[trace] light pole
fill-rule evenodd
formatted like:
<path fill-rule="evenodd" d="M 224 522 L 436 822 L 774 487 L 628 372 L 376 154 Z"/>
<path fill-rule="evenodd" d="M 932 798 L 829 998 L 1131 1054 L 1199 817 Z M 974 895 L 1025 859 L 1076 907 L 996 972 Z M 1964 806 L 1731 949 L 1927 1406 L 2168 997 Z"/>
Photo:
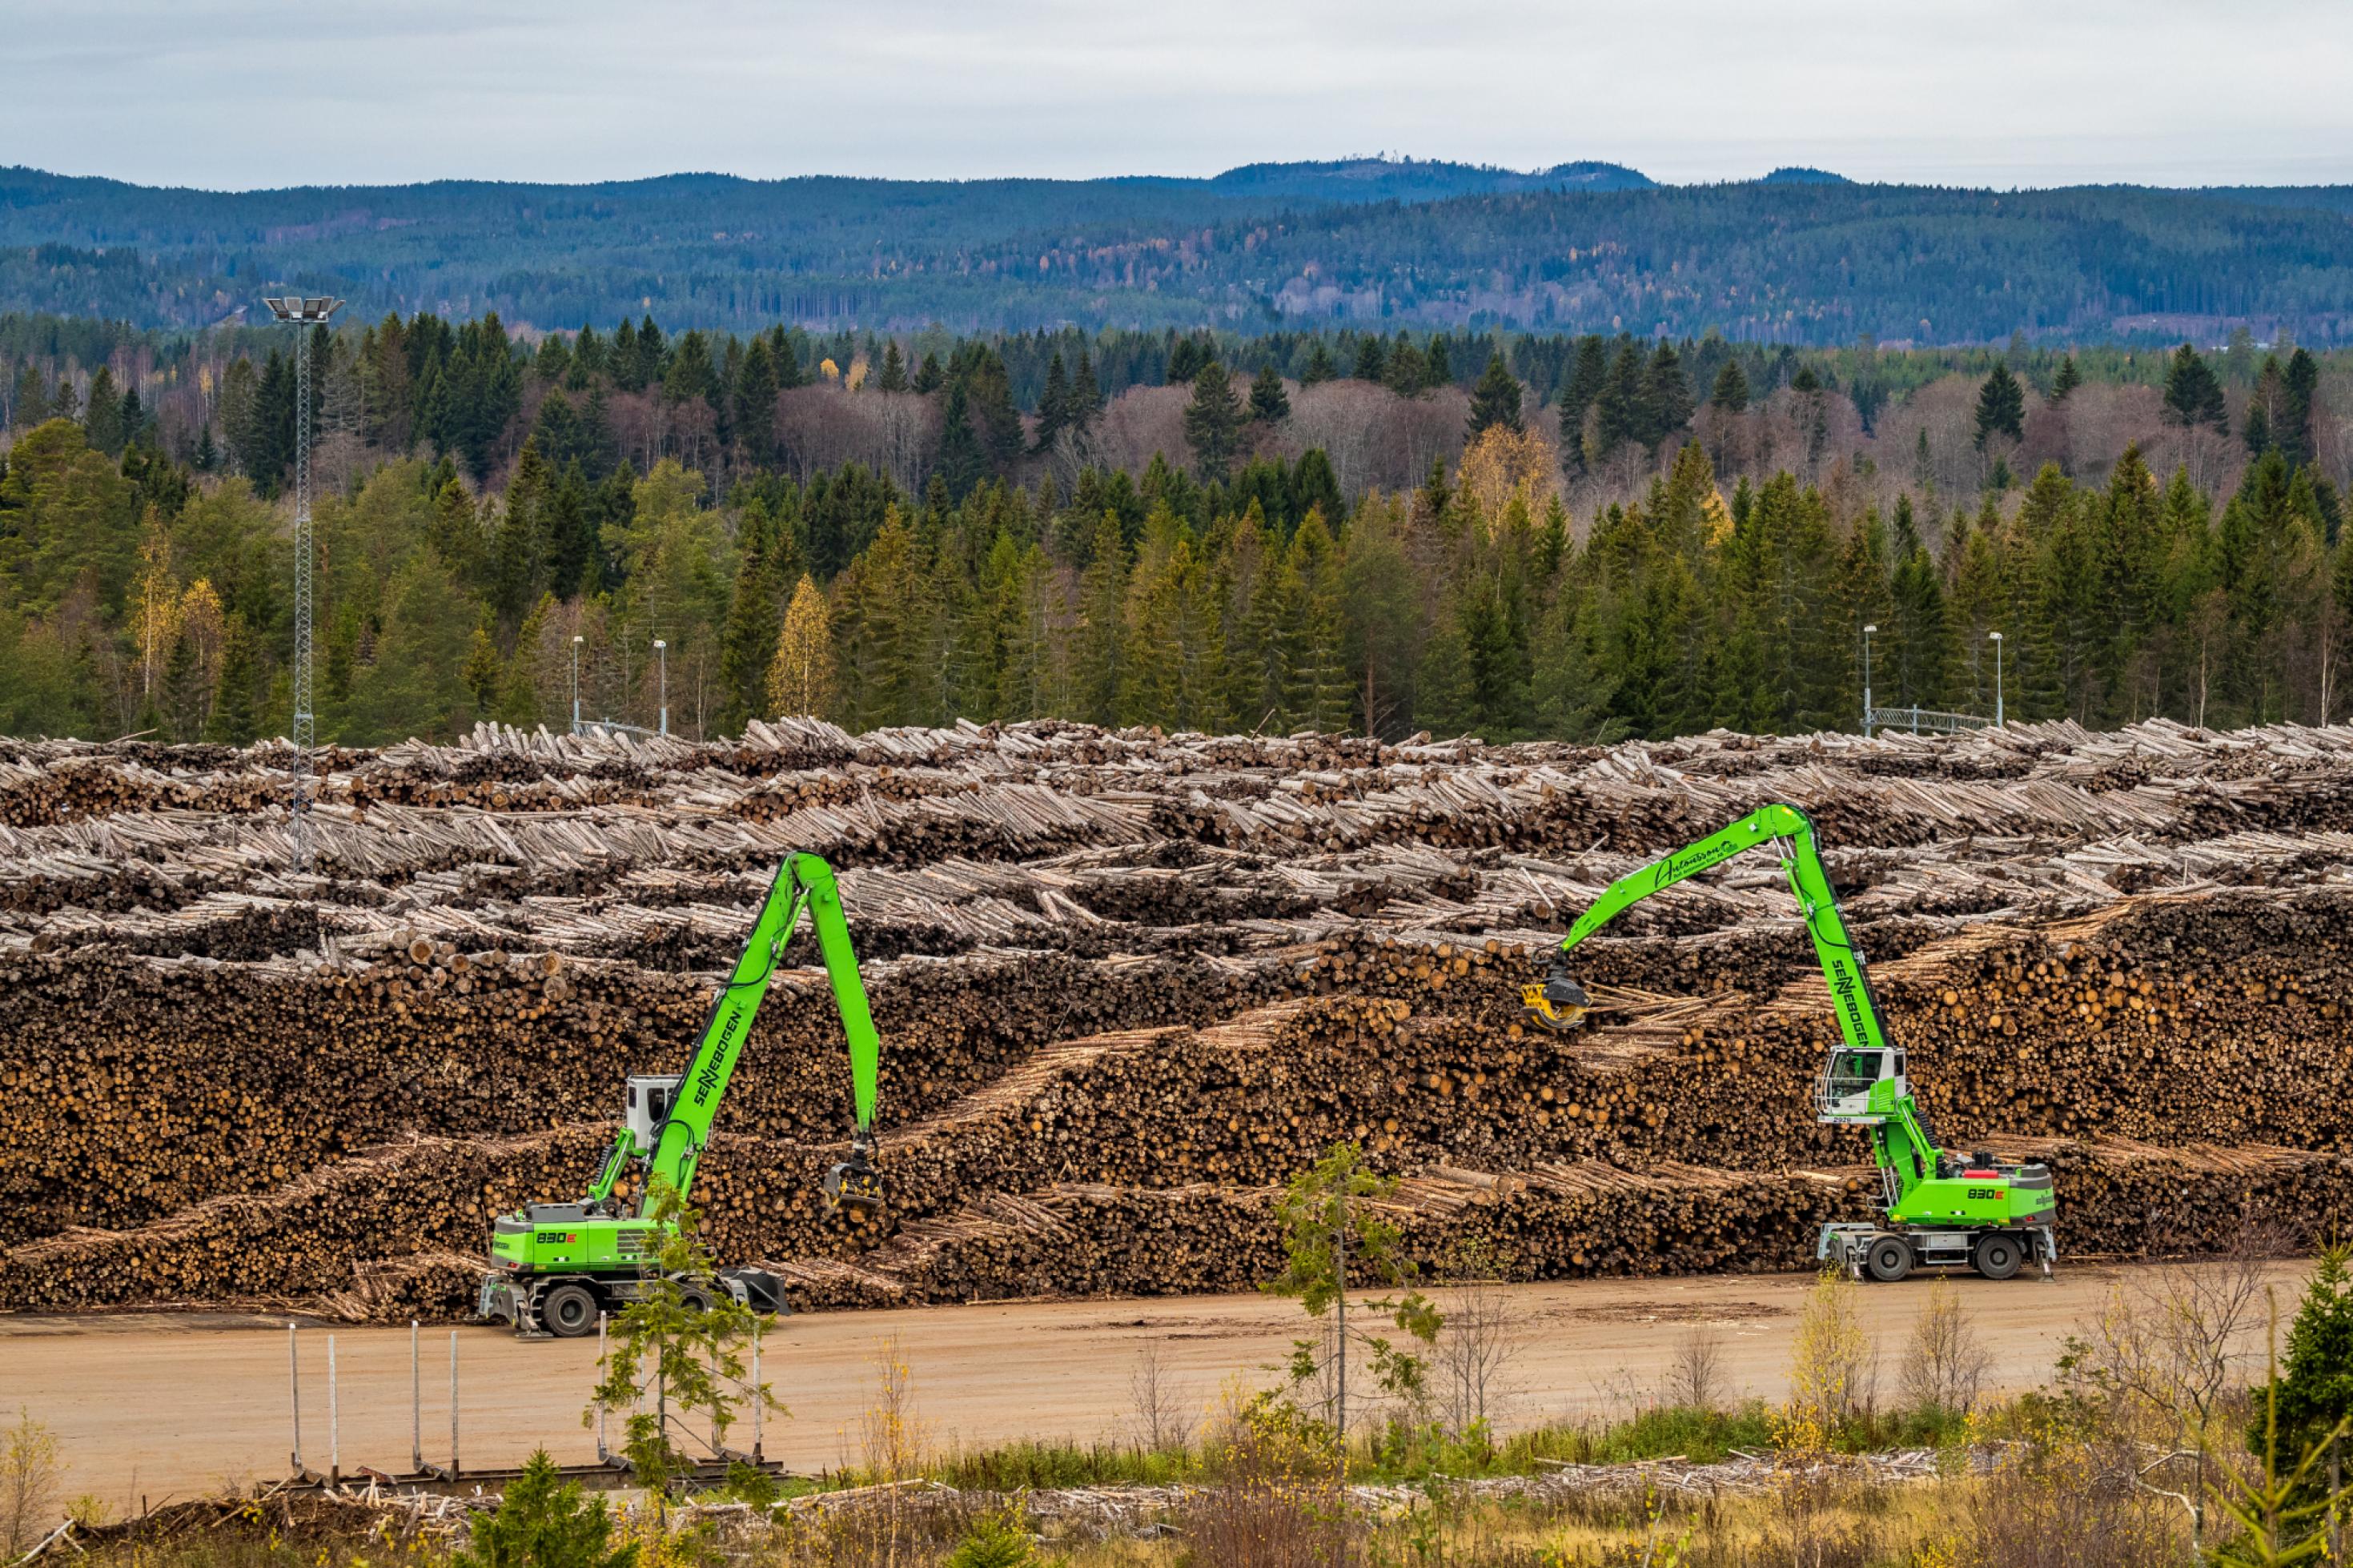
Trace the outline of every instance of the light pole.
<path fill-rule="evenodd" d="M 1874 623 L 1862 626 L 1863 642 L 1862 733 L 1865 740 L 1872 736 L 1872 711 L 1871 637 L 1878 629 Z"/>
<path fill-rule="evenodd" d="M 666 736 L 668 732 L 666 639 L 656 639 L 652 645 L 657 653 L 659 674 L 659 733 Z"/>
<path fill-rule="evenodd" d="M 1999 630 L 1989 632 L 1988 639 L 1993 643 L 1997 664 L 1997 710 L 1994 721 L 1996 727 L 2002 727 L 2004 722 L 2003 686 L 2002 681 L 2002 654 L 2003 634 Z"/>
<path fill-rule="evenodd" d="M 575 634 L 572 638 L 571 669 L 572 731 L 575 735 L 579 734 L 581 720 L 578 678 L 578 661 L 581 647 L 585 639 L 581 635 Z"/>
<path fill-rule="evenodd" d="M 275 321 L 295 326 L 296 395 L 295 399 L 294 647 L 291 674 L 292 716 L 290 740 L 294 755 L 294 784 L 290 818 L 295 869 L 307 872 L 311 861 L 309 752 L 315 742 L 312 659 L 314 537 L 312 532 L 310 454 L 311 431 L 310 385 L 311 342 L 314 328 L 323 326 L 343 301 L 332 297 L 265 297 Z"/>

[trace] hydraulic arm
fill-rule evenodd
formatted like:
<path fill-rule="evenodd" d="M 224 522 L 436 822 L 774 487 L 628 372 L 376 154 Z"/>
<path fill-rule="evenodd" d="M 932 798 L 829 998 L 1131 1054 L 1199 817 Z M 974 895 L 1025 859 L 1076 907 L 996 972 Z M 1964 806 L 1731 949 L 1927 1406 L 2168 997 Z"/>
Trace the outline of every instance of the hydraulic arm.
<path fill-rule="evenodd" d="M 1565 956 L 1631 904 L 1760 845 L 1775 846 L 1829 986 L 1841 1038 L 1824 1064 L 1816 1092 L 1818 1121 L 1866 1127 L 1883 1182 L 1884 1226 L 1825 1226 L 1820 1253 L 1882 1279 L 1899 1279 L 1917 1263 L 1971 1263 L 1993 1278 L 2012 1275 L 2031 1253 L 2048 1266 L 2055 1259 L 2054 1202 L 2048 1171 L 2039 1164 L 2000 1166 L 1982 1152 L 1964 1162 L 1938 1149 L 1909 1089 L 1905 1052 L 1887 1036 L 1864 961 L 1842 918 L 1809 818 L 1796 806 L 1776 803 L 1616 881 L 1571 926 L 1546 982 L 1524 988 L 1524 1010 L 1537 1026 L 1557 1032 L 1578 1026 L 1590 1003 L 1566 966 Z"/>
<path fill-rule="evenodd" d="M 523 1332 L 549 1331 L 565 1337 L 593 1330 L 597 1312 L 642 1294 L 659 1240 L 652 1204 L 660 1186 L 689 1193 L 717 1114 L 785 947 L 806 912 L 843 1026 L 851 1066 L 853 1124 L 848 1156 L 825 1177 L 828 1204 L 862 1220 L 880 1211 L 882 1188 L 871 1163 L 880 1049 L 833 874 L 819 857 L 795 853 L 780 867 L 742 953 L 718 994 L 712 1016 L 683 1072 L 674 1075 L 632 1075 L 628 1080 L 624 1121 L 583 1202 L 532 1205 L 495 1221 L 480 1306 L 483 1316 L 509 1319 Z M 782 1308 L 781 1292 L 773 1278 L 757 1269 L 728 1269 L 719 1282 L 738 1299 L 765 1310 Z M 638 1177 L 628 1213 L 615 1199 L 625 1178 Z M 691 1301 L 704 1287 L 681 1280 Z"/>

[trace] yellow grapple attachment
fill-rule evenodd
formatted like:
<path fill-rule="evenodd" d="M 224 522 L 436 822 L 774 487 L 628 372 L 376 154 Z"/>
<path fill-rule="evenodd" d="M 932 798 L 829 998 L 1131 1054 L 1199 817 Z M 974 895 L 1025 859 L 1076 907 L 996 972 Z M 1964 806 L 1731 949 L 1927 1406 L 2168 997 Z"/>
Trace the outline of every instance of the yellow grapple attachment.
<path fill-rule="evenodd" d="M 824 1191 L 828 1211 L 843 1211 L 856 1223 L 863 1224 L 880 1215 L 885 1203 L 881 1179 L 871 1163 L 871 1141 L 862 1134 L 853 1140 L 849 1159 L 830 1168 L 824 1181 Z"/>
<path fill-rule="evenodd" d="M 1567 1033 L 1579 1026 L 1590 1003 L 1584 990 L 1565 970 L 1556 965 L 1545 983 L 1523 987 L 1523 1011 L 1529 1019 L 1542 1028 L 1554 1033 Z"/>

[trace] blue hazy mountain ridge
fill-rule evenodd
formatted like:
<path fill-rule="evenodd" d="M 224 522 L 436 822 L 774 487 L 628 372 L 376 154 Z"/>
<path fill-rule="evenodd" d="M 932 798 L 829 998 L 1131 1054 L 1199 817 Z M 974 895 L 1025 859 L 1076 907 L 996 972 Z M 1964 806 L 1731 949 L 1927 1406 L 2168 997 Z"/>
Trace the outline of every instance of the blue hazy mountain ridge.
<path fill-rule="evenodd" d="M 2271 321 L 2317 344 L 2353 337 L 2353 186 L 2173 190 L 2126 185 L 2010 191 L 1855 183 L 1819 170 L 1783 168 L 1758 181 L 1665 187 L 1622 165 L 1575 162 L 1528 172 L 1434 160 L 1370 159 L 1249 164 L 1213 177 L 915 181 L 816 176 L 764 182 L 704 173 L 580 185 L 457 181 L 229 193 L 153 187 L 17 168 L 0 170 L 0 311 L 111 316 L 147 328 L 194 328 L 233 318 L 273 284 L 343 293 L 359 311 L 499 312 L 512 323 L 558 328 L 649 312 L 667 328 L 753 329 L 777 321 L 900 330 L 939 321 L 961 331 L 1115 326 L 1495 325 L 1547 331 L 1725 331 L 1798 342 L 2000 340 L 2012 332 L 2084 339 L 2178 335 L 2208 321 Z"/>

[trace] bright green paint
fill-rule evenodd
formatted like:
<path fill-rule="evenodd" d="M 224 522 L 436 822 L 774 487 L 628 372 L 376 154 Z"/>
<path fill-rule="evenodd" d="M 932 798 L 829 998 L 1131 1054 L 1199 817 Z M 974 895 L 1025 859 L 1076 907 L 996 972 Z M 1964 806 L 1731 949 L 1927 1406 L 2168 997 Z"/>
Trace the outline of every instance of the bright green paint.
<path fill-rule="evenodd" d="M 1884 1066 L 1883 1053 L 1894 1048 L 1879 1013 L 1863 956 L 1852 941 L 1818 849 L 1815 829 L 1803 810 L 1778 802 L 1760 808 L 1715 833 L 1615 881 L 1573 924 L 1560 949 L 1569 952 L 1634 903 L 1759 845 L 1775 845 L 1831 993 L 1844 1048 L 1831 1053 L 1834 1067 L 1864 1051 L 1870 1094 L 1865 1107 L 1821 1115 L 1824 1121 L 1854 1121 L 1870 1128 L 1875 1163 L 1893 1178 L 1894 1201 L 1885 1208 L 1889 1221 L 1917 1226 L 2016 1226 L 2050 1224 L 2055 1203 L 2049 1186 L 2017 1186 L 2013 1172 L 1972 1180 L 1944 1162 L 1904 1080 Z"/>
<path fill-rule="evenodd" d="M 490 1250 L 494 1266 L 511 1275 L 636 1270 L 638 1258 L 654 1247 L 648 1210 L 656 1179 L 689 1193 L 711 1130 L 783 951 L 804 911 L 807 913 L 849 1043 L 856 1127 L 860 1138 L 871 1133 L 878 1093 L 880 1047 L 833 874 L 825 861 L 811 854 L 793 854 L 781 865 L 733 971 L 721 991 L 695 1053 L 681 1075 L 676 1100 L 649 1146 L 641 1149 L 625 1124 L 586 1197 L 590 1206 L 604 1205 L 633 1162 L 644 1164 L 636 1216 L 522 1223 L 529 1211 L 504 1217 L 493 1230 Z"/>

